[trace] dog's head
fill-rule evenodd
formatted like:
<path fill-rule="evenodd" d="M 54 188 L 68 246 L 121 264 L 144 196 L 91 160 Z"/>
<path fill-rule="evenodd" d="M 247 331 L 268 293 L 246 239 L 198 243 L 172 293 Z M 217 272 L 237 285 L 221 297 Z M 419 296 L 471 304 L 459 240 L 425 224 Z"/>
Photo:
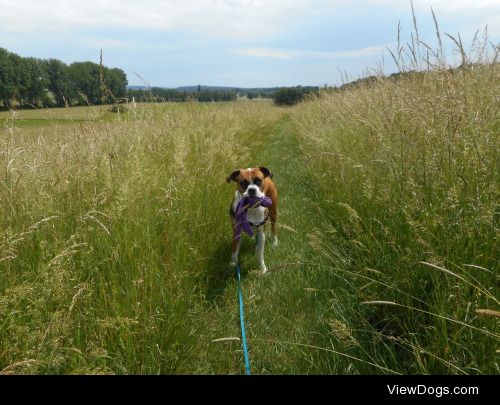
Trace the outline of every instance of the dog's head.
<path fill-rule="evenodd" d="M 229 184 L 233 180 L 237 185 L 238 191 L 245 197 L 260 197 L 264 196 L 263 189 L 265 178 L 272 178 L 272 173 L 265 167 L 242 169 L 234 171 L 231 175 L 227 177 L 227 181 Z"/>

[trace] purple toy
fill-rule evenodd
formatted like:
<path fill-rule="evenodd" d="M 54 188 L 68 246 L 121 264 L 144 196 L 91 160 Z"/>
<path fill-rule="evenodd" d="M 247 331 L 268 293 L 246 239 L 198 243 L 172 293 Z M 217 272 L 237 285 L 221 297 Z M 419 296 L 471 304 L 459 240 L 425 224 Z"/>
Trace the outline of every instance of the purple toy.
<path fill-rule="evenodd" d="M 234 235 L 236 239 L 240 239 L 242 230 L 245 231 L 248 235 L 253 237 L 254 233 L 247 219 L 247 210 L 250 208 L 256 208 L 259 206 L 266 207 L 270 207 L 272 204 L 272 200 L 266 196 L 261 197 L 246 197 L 240 200 L 236 208 L 235 216 L 236 224 L 235 235 Z"/>

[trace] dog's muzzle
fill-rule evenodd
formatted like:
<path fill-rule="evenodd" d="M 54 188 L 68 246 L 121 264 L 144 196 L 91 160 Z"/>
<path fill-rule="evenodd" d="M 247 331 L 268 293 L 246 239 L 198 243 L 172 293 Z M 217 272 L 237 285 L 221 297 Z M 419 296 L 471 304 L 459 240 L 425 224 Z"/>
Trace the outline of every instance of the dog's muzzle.
<path fill-rule="evenodd" d="M 259 197 L 263 196 L 263 194 L 257 186 L 251 185 L 247 188 L 247 189 L 244 194 L 244 196 L 253 197 Z"/>

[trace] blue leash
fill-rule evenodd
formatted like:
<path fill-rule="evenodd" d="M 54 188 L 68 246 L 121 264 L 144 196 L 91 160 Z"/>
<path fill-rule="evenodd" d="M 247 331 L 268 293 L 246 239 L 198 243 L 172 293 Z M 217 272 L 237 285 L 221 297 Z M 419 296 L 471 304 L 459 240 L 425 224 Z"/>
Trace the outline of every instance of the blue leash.
<path fill-rule="evenodd" d="M 248 349 L 247 345 L 245 328 L 244 319 L 244 315 L 243 300 L 241 286 L 240 268 L 238 264 L 236 267 L 237 271 L 238 287 L 238 291 L 240 311 L 240 321 L 242 337 L 244 355 L 245 363 L 245 369 L 246 375 L 251 375 L 248 353 Z"/>

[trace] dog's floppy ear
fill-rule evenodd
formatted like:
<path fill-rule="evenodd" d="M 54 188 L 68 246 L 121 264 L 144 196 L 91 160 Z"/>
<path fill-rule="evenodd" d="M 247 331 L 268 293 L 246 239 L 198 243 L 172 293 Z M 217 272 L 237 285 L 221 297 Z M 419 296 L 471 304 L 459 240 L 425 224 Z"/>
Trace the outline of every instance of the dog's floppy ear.
<path fill-rule="evenodd" d="M 264 177 L 268 177 L 272 178 L 273 176 L 273 174 L 268 168 L 264 167 L 259 167 L 259 169 L 264 175 Z"/>
<path fill-rule="evenodd" d="M 231 175 L 226 178 L 227 182 L 230 183 L 232 181 L 236 181 L 236 179 L 239 175 L 240 174 L 240 170 L 236 170 L 238 171 L 234 171 Z"/>

